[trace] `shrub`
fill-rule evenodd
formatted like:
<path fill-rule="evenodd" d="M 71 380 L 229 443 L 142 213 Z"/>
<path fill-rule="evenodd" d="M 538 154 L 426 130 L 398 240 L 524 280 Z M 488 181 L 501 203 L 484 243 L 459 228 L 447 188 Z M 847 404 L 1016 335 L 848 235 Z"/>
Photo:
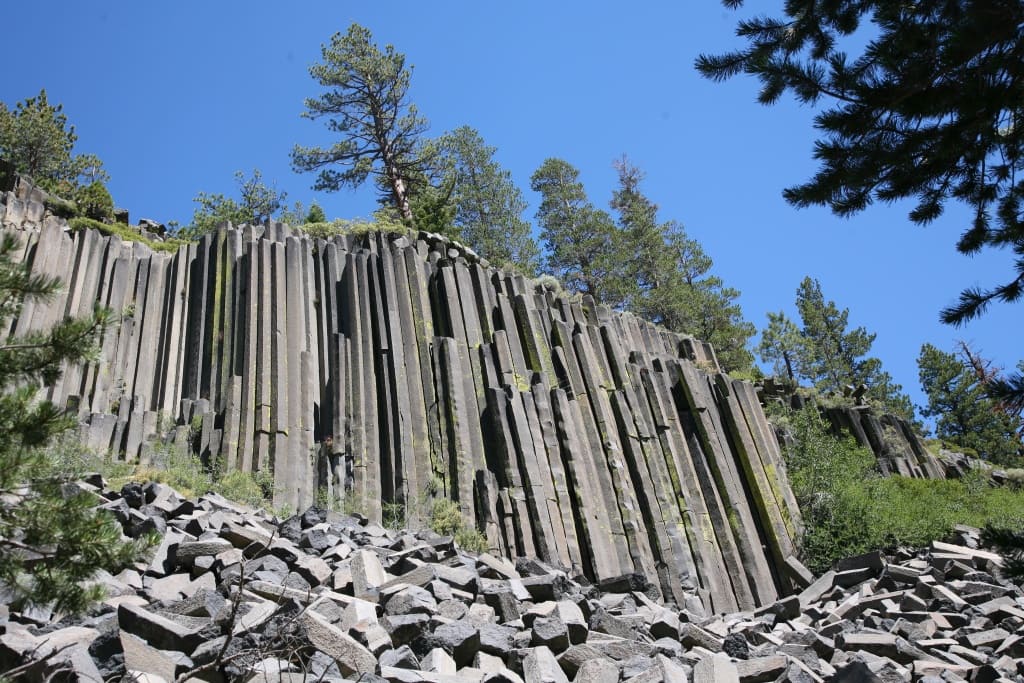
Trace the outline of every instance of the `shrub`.
<path fill-rule="evenodd" d="M 434 501 L 431 509 L 430 522 L 430 528 L 437 533 L 443 535 L 454 535 L 457 531 L 463 527 L 464 523 L 458 503 L 449 499 L 439 499 Z"/>
<path fill-rule="evenodd" d="M 327 222 L 326 214 L 322 208 L 317 203 L 312 203 L 305 218 L 305 223 L 323 223 Z"/>
<path fill-rule="evenodd" d="M 406 523 L 406 509 L 404 504 L 400 502 L 385 502 L 382 506 L 382 521 L 384 527 L 393 530 L 398 530 L 403 528 Z"/>
<path fill-rule="evenodd" d="M 103 183 L 96 181 L 75 191 L 75 199 L 82 214 L 89 218 L 103 222 L 113 221 L 114 213 L 114 205 L 111 195 Z"/>
<path fill-rule="evenodd" d="M 273 474 L 267 471 L 252 473 L 239 470 L 222 471 L 218 463 L 204 464 L 200 458 L 181 447 L 170 444 L 162 444 L 154 449 L 153 466 L 137 466 L 129 479 L 144 481 L 153 481 L 169 485 L 186 497 L 200 496 L 208 492 L 217 493 L 232 501 L 253 507 L 272 509 L 275 490 Z"/>
<path fill-rule="evenodd" d="M 898 476 L 882 477 L 875 473 L 875 457 L 849 438 L 837 438 L 829 433 L 828 426 L 815 407 L 810 407 L 790 413 L 786 428 L 790 438 L 785 450 L 787 471 L 804 520 L 804 531 L 800 543 L 803 560 L 815 573 L 827 570 L 836 560 L 872 550 L 889 550 L 902 546 L 920 546 L 949 535 L 956 524 L 1018 528 L 1024 520 L 1024 492 L 991 486 L 986 472 L 977 470 L 958 480 L 913 479 Z"/>
<path fill-rule="evenodd" d="M 410 234 L 410 230 L 400 223 L 383 219 L 371 221 L 359 219 L 336 219 L 329 222 L 309 222 L 296 226 L 295 229 L 306 234 L 310 237 L 329 240 L 338 235 L 348 235 L 363 236 L 379 232 L 393 234 L 406 235 Z"/>
<path fill-rule="evenodd" d="M 79 215 L 79 207 L 75 202 L 58 197 L 54 195 L 48 195 L 44 201 L 44 207 L 54 215 L 63 218 L 68 219 L 73 218 Z"/>
<path fill-rule="evenodd" d="M 463 549 L 475 552 L 482 552 L 487 550 L 487 541 L 483 534 L 477 529 L 466 523 L 457 502 L 447 499 L 436 499 L 432 505 L 430 519 L 430 528 L 438 534 L 453 536 L 456 543 Z"/>
<path fill-rule="evenodd" d="M 563 294 L 563 288 L 561 283 L 555 276 L 548 274 L 544 274 L 534 280 L 535 286 L 543 290 L 548 290 L 556 294 Z"/>
<path fill-rule="evenodd" d="M 213 489 L 219 494 L 230 500 L 254 507 L 268 507 L 272 505 L 274 486 L 273 476 L 270 472 L 264 471 L 253 473 L 236 470 L 232 470 L 213 480 Z"/>

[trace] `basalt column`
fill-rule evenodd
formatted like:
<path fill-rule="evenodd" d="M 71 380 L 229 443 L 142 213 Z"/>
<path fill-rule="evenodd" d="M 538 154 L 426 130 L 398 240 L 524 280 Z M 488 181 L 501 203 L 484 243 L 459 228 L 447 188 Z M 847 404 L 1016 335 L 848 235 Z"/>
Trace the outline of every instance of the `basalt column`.
<path fill-rule="evenodd" d="M 65 315 L 81 315 L 99 303 L 122 314 L 100 339 L 101 362 L 69 370 L 48 394 L 57 404 L 77 406 L 83 439 L 96 448 L 161 465 L 167 438 L 198 453 L 212 467 L 271 473 L 277 503 L 299 509 L 315 502 L 357 510 L 377 521 L 401 515 L 411 524 L 423 524 L 431 500 L 442 495 L 456 501 L 463 517 L 482 531 L 495 552 L 532 556 L 601 581 L 641 572 L 670 600 L 710 610 L 746 609 L 774 600 L 792 588 L 787 571 L 800 521 L 776 443 L 751 386 L 720 373 L 711 346 L 544 287 L 520 276 L 492 268 L 469 250 L 435 235 L 374 234 L 313 240 L 280 224 L 221 229 L 171 254 L 93 232 L 70 233 L 59 219 L 42 224 L 12 225 L 23 241 L 22 256 L 35 272 L 59 275 L 66 283 L 62 294 L 50 302 L 28 304 L 12 328 L 19 332 L 44 328 Z M 884 426 L 866 425 L 866 434 L 882 433 Z"/>

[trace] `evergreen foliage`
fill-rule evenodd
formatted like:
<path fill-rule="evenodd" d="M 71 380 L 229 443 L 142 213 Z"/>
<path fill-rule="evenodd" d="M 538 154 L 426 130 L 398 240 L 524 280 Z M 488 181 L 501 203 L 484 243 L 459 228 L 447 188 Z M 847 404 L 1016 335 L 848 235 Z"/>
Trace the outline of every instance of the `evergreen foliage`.
<path fill-rule="evenodd" d="M 318 204 L 314 202 L 310 206 L 305 218 L 305 223 L 321 223 L 327 221 L 326 215 L 322 207 Z"/>
<path fill-rule="evenodd" d="M 343 137 L 328 148 L 295 146 L 292 153 L 292 166 L 299 172 L 318 172 L 314 190 L 336 191 L 344 186 L 359 187 L 372 175 L 378 177 L 390 203 L 403 221 L 411 224 L 415 221 L 410 202 L 409 180 L 428 171 L 432 160 L 419 143 L 428 123 L 407 100 L 411 71 L 405 64 L 405 57 L 388 44 L 382 51 L 373 43 L 370 30 L 353 23 L 345 34 L 337 33 L 332 36 L 330 44 L 321 46 L 323 61 L 310 67 L 310 75 L 327 90 L 318 98 L 306 98 L 304 118 L 314 119 L 326 118 L 327 128 Z"/>
<path fill-rule="evenodd" d="M 1016 581 L 1024 580 L 1024 531 L 993 525 L 988 525 L 982 530 L 981 543 L 988 547 L 994 547 L 1004 558 L 1004 564 L 1002 570 L 1005 575 Z"/>
<path fill-rule="evenodd" d="M 13 111 L 0 103 L 0 155 L 15 165 L 16 171 L 41 185 L 74 178 L 72 153 L 77 137 L 73 126 L 69 127 L 62 105 L 50 106 L 45 89 L 35 96 L 18 103 Z"/>
<path fill-rule="evenodd" d="M 499 266 L 513 266 L 525 275 L 532 276 L 536 274 L 539 257 L 538 247 L 532 237 L 530 224 L 521 217 L 527 203 L 511 178 L 511 174 L 493 159 L 497 148 L 486 145 L 479 132 L 469 126 L 462 126 L 438 139 L 440 153 L 438 163 L 444 178 L 442 186 L 451 188 L 450 201 L 453 208 L 452 220 L 458 232 L 458 239 Z"/>
<path fill-rule="evenodd" d="M 624 158 L 615 163 L 620 182 L 609 203 L 619 220 L 593 206 L 588 199 L 577 170 L 562 159 L 547 159 L 531 178 L 531 188 L 542 195 L 537 217 L 548 252 L 544 270 L 562 281 L 569 292 L 592 295 L 596 302 L 618 309 L 626 309 L 667 328 L 714 344 L 720 365 L 729 372 L 751 370 L 754 360 L 746 344 L 755 331 L 754 325 L 743 320 L 736 289 L 725 287 L 721 279 L 708 273 L 714 263 L 697 241 L 690 238 L 678 222 L 658 220 L 658 207 L 639 189 L 644 173 Z"/>
<path fill-rule="evenodd" d="M 1018 416 L 1024 415 L 1024 360 L 1017 363 L 1017 371 L 1008 375 L 992 379 L 988 384 L 988 395 L 996 401 L 1005 411 L 1014 413 Z"/>
<path fill-rule="evenodd" d="M 73 150 L 78 138 L 73 125 L 69 126 L 61 104 L 51 106 L 44 88 L 38 95 L 16 104 L 13 111 L 0 102 L 0 157 L 13 164 L 16 172 L 30 179 L 43 189 L 62 198 L 87 204 L 86 215 L 99 219 L 107 219 L 106 204 L 112 217 L 113 204 L 104 185 L 110 179 L 96 155 L 74 155 Z"/>
<path fill-rule="evenodd" d="M 234 176 L 239 188 L 239 200 L 217 193 L 200 192 L 193 200 L 198 206 L 195 211 L 190 225 L 180 231 L 181 236 L 190 239 L 194 239 L 208 232 L 213 232 L 221 223 L 228 222 L 235 226 L 243 224 L 258 225 L 278 215 L 284 210 L 287 193 L 265 184 L 260 170 L 255 168 L 248 179 L 242 171 L 237 171 Z"/>
<path fill-rule="evenodd" d="M 110 193 L 102 182 L 96 181 L 82 188 L 74 194 L 79 210 L 85 216 L 92 219 L 101 221 L 112 222 L 114 215 L 114 205 Z"/>
<path fill-rule="evenodd" d="M 817 408 L 809 406 L 776 419 L 786 434 L 784 453 L 788 476 L 801 511 L 804 528 L 800 541 L 802 561 L 814 572 L 820 573 L 829 569 L 837 560 L 873 550 L 893 550 L 899 546 L 920 547 L 947 536 L 957 524 L 1014 528 L 1024 521 L 1024 492 L 989 485 L 987 473 L 979 470 L 960 480 L 915 479 L 898 476 L 881 477 L 875 470 L 876 462 L 870 451 L 860 447 L 850 438 L 833 436 Z"/>
<path fill-rule="evenodd" d="M 754 325 L 744 320 L 738 303 L 739 291 L 725 286 L 719 277 L 708 274 L 714 263 L 698 242 L 687 235 L 682 225 L 674 221 L 659 222 L 658 207 L 639 188 L 645 174 L 624 157 L 615 163 L 620 182 L 612 197 L 611 208 L 618 213 L 620 233 L 617 242 L 628 249 L 629 256 L 624 252 L 618 257 L 623 263 L 622 288 L 628 291 L 627 307 L 634 312 L 673 331 L 689 334 L 714 345 L 720 365 L 727 371 L 747 371 L 753 366 L 753 356 L 746 346 L 755 332 Z"/>
<path fill-rule="evenodd" d="M 570 292 L 591 295 L 597 303 L 620 309 L 626 302 L 629 292 L 623 256 L 627 247 L 613 219 L 607 212 L 596 209 L 587 197 L 577 169 L 564 160 L 549 157 L 531 177 L 531 189 L 541 194 L 541 202 L 536 214 L 541 231 L 540 237 L 547 245 L 547 256 L 544 266 L 545 271 L 557 277 Z"/>
<path fill-rule="evenodd" d="M 704 75 L 718 82 L 744 72 L 761 80 L 760 103 L 772 104 L 788 91 L 805 104 L 830 103 L 814 120 L 821 135 L 813 152 L 821 167 L 809 182 L 784 190 L 785 199 L 798 206 L 825 205 L 842 217 L 857 213 L 876 200 L 890 202 L 911 198 L 917 202 L 909 216 L 913 222 L 926 225 L 940 216 L 947 201 L 960 201 L 971 207 L 973 219 L 958 241 L 957 250 L 972 255 L 986 248 L 1010 249 L 1015 253 L 1014 272 L 1000 285 L 964 289 L 957 304 L 942 310 L 942 321 L 958 325 L 983 313 L 992 301 L 1016 302 L 1024 292 L 1024 248 L 1024 64 L 1024 5 L 1018 0 L 925 0 L 908 4 L 884 0 L 820 2 L 789 0 L 783 5 L 784 18 L 763 16 L 739 22 L 736 33 L 747 42 L 744 48 L 719 56 L 700 55 L 695 66 Z M 1024 408 L 1024 377 L 1018 373 L 992 386 L 997 396 L 1013 405 Z M 844 50 L 865 33 L 870 37 L 852 58 Z M 722 0 L 727 7 L 740 7 L 744 0 Z"/>
<path fill-rule="evenodd" d="M 45 447 L 74 422 L 55 405 L 37 399 L 38 387 L 56 382 L 64 364 L 88 360 L 95 352 L 95 341 L 110 319 L 110 311 L 98 310 L 89 318 L 67 319 L 48 330 L 0 340 L 0 580 L 15 597 L 15 602 L 32 604 L 51 603 L 59 612 L 78 613 L 101 596 L 101 588 L 84 584 L 99 568 L 115 569 L 135 559 L 146 543 L 124 541 L 114 517 L 95 509 L 96 499 L 67 482 L 70 473 L 46 453 Z M 27 299 L 47 299 L 61 286 L 57 279 L 30 274 L 27 268 L 13 259 L 18 244 L 13 234 L 0 235 L 0 329 L 6 329 Z"/>
<path fill-rule="evenodd" d="M 935 418 L 935 431 L 938 438 L 949 441 L 952 445 L 991 462 L 1005 466 L 1020 466 L 1024 448 L 1019 434 L 1023 421 L 1000 410 L 996 402 L 986 395 L 987 387 L 963 355 L 945 352 L 930 344 L 924 344 L 917 360 L 921 385 L 928 399 L 928 405 L 920 407 L 922 416 Z"/>
<path fill-rule="evenodd" d="M 818 280 L 807 277 L 798 286 L 796 303 L 803 326 L 799 328 L 782 313 L 769 314 L 769 327 L 763 332 L 758 351 L 763 361 L 779 369 L 785 368 L 790 377 L 809 381 L 818 391 L 841 393 L 848 387 L 866 386 L 868 398 L 879 407 L 915 424 L 913 405 L 909 398 L 884 370 L 878 357 L 866 357 L 876 336 L 862 327 L 848 330 L 848 309 L 840 310 L 834 301 L 825 299 Z"/>
<path fill-rule="evenodd" d="M 757 351 L 764 363 L 772 365 L 773 372 L 780 377 L 784 372 L 786 378 L 792 382 L 796 381 L 800 368 L 799 364 L 802 347 L 802 340 L 799 328 L 783 311 L 767 313 L 769 324 L 762 332 Z"/>

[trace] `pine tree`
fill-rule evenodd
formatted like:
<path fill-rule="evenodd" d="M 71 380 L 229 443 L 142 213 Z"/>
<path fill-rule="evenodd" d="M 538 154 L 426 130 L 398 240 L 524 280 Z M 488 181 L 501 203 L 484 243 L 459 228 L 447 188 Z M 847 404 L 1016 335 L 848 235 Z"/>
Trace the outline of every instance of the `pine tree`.
<path fill-rule="evenodd" d="M 90 317 L 65 320 L 48 330 L 19 337 L 0 338 L 0 582 L 14 595 L 16 603 L 52 604 L 57 611 L 77 613 L 101 596 L 102 588 L 83 584 L 100 569 L 115 569 L 135 559 L 146 543 L 123 541 L 119 525 L 109 513 L 95 509 L 96 500 L 90 495 L 65 488 L 67 477 L 43 449 L 74 422 L 50 402 L 37 400 L 38 386 L 51 384 L 59 378 L 63 363 L 87 361 L 95 351 L 95 340 L 109 320 L 109 311 L 98 310 Z M 45 299 L 59 289 L 59 280 L 30 274 L 27 268 L 13 260 L 19 243 L 10 233 L 0 236 L 0 329 L 7 329 L 11 319 L 17 316 L 26 298 Z"/>
<path fill-rule="evenodd" d="M 928 405 L 919 407 L 922 416 L 935 418 L 935 431 L 937 437 L 948 441 L 956 447 L 969 450 L 983 458 L 997 464 L 1019 466 L 1024 455 L 1024 446 L 1018 432 L 1021 428 L 1021 420 L 1001 411 L 995 401 L 987 397 L 984 377 L 979 377 L 966 356 L 970 349 L 964 349 L 960 355 L 943 351 L 930 344 L 923 344 L 917 361 L 921 386 L 928 398 Z"/>
<path fill-rule="evenodd" d="M 181 235 L 193 238 L 214 230 L 223 222 L 229 222 L 235 225 L 247 224 L 254 225 L 260 224 L 280 214 L 285 207 L 286 192 L 277 190 L 275 186 L 265 184 L 260 169 L 254 169 L 251 176 L 247 178 L 242 171 L 237 171 L 234 176 L 239 188 L 239 199 L 237 200 L 220 193 L 211 193 L 201 192 L 192 200 L 199 205 L 195 211 L 190 225 L 181 231 Z"/>
<path fill-rule="evenodd" d="M 511 178 L 511 174 L 493 159 L 497 148 L 486 145 L 479 132 L 469 126 L 463 126 L 443 136 L 438 142 L 440 153 L 439 165 L 443 168 L 443 187 L 451 186 L 450 200 L 453 210 L 453 222 L 460 240 L 497 265 L 513 265 L 526 275 L 535 275 L 538 265 L 539 253 L 536 242 L 532 238 L 530 224 L 521 217 L 527 203 Z"/>
<path fill-rule="evenodd" d="M 776 313 L 768 312 L 769 325 L 762 331 L 758 352 L 763 362 L 771 364 L 776 375 L 783 373 L 791 382 L 795 382 L 800 371 L 800 362 L 802 351 L 802 338 L 798 326 L 781 311 Z"/>
<path fill-rule="evenodd" d="M 891 376 L 883 370 L 879 358 L 866 357 L 876 336 L 861 326 L 848 331 L 848 309 L 839 310 L 834 301 L 825 300 L 818 280 L 806 277 L 798 287 L 796 302 L 802 323 L 801 334 L 800 374 L 821 391 L 841 392 L 847 387 L 863 384 L 867 387 L 867 396 L 889 411 L 913 422 L 913 406 L 900 385 L 894 383 Z"/>
<path fill-rule="evenodd" d="M 887 203 L 912 197 L 917 203 L 908 216 L 914 223 L 927 224 L 941 215 L 948 200 L 964 202 L 974 215 L 956 245 L 960 252 L 972 255 L 986 248 L 1011 250 L 1019 257 L 1024 249 L 1024 57 L 1020 30 L 1024 23 L 1024 4 L 1017 0 L 922 0 L 910 3 L 873 0 L 821 2 L 786 0 L 782 17 L 763 16 L 739 22 L 736 33 L 747 42 L 746 47 L 720 56 L 700 55 L 695 66 L 705 76 L 719 82 L 744 72 L 761 81 L 760 103 L 773 105 L 787 90 L 804 104 L 830 103 L 814 119 L 821 136 L 813 152 L 821 167 L 810 181 L 785 190 L 784 197 L 796 206 L 825 205 L 845 217 L 863 210 L 876 200 Z M 983 313 L 993 301 L 1014 302 L 1024 294 L 1024 259 L 1014 259 L 1014 272 L 1002 284 L 964 289 L 957 304 L 940 312 L 943 321 L 957 326 Z M 1002 401 L 1024 409 L 1024 375 L 1017 373 L 991 386 Z M 858 31 L 871 37 L 857 55 L 845 51 L 857 43 Z M 727 7 L 740 7 L 744 0 L 722 0 Z"/>
<path fill-rule="evenodd" d="M 569 292 L 591 295 L 599 303 L 620 309 L 629 298 L 629 289 L 625 278 L 619 232 L 611 216 L 597 209 L 591 204 L 579 179 L 579 171 L 562 159 L 548 158 L 531 177 L 531 189 L 541 194 L 541 203 L 537 212 L 537 221 L 541 228 L 541 238 L 549 248 L 544 270 L 560 279 Z"/>
<path fill-rule="evenodd" d="M 0 155 L 13 164 L 17 172 L 41 183 L 69 178 L 71 174 L 73 149 L 77 138 L 73 126 L 68 126 L 62 105 L 50 106 L 45 89 L 37 96 L 18 103 L 13 111 L 8 110 L 5 105 L 0 105 Z"/>
<path fill-rule="evenodd" d="M 670 225 L 658 223 L 658 206 L 642 193 L 639 186 L 645 175 L 624 156 L 613 163 L 618 175 L 619 186 L 614 190 L 610 206 L 618 215 L 618 224 L 623 233 L 621 242 L 630 248 L 628 279 L 635 284 L 634 299 L 628 303 L 630 310 L 656 322 L 665 323 L 671 315 L 664 301 L 655 304 L 653 293 L 668 285 L 677 264 L 676 254 L 665 247 Z"/>
<path fill-rule="evenodd" d="M 16 172 L 28 178 L 47 191 L 68 199 L 90 202 L 98 193 L 98 189 L 89 187 L 98 184 L 106 192 L 104 185 L 110 179 L 101 162 L 95 155 L 73 155 L 74 147 L 78 139 L 74 126 L 69 126 L 62 105 L 50 105 L 45 88 L 36 96 L 17 103 L 13 111 L 0 102 L 0 157 L 13 164 Z"/>
<path fill-rule="evenodd" d="M 753 356 L 747 348 L 748 339 L 756 332 L 754 326 L 743 319 L 742 312 L 736 301 L 740 292 L 725 286 L 719 277 L 708 274 L 714 263 L 697 241 L 690 238 L 680 224 L 674 221 L 659 222 L 658 206 L 641 191 L 640 184 L 644 177 L 643 172 L 623 157 L 614 163 L 620 182 L 612 197 L 611 208 L 617 212 L 620 231 L 618 241 L 625 249 L 620 258 L 624 265 L 623 281 L 628 287 L 630 310 L 673 331 L 689 334 L 714 346 L 720 365 L 727 371 L 746 371 L 752 368 Z"/>
<path fill-rule="evenodd" d="M 390 203 L 403 221 L 413 225 L 415 219 L 410 202 L 410 179 L 428 171 L 432 162 L 419 141 L 428 123 L 407 100 L 412 67 L 406 68 L 405 56 L 387 44 L 382 51 L 373 43 L 370 30 L 353 23 L 345 34 L 335 33 L 329 44 L 321 47 L 323 62 L 309 67 L 311 77 L 328 90 L 319 97 L 306 99 L 304 117 L 311 119 L 327 118 L 327 128 L 343 137 L 328 148 L 295 146 L 292 153 L 292 166 L 299 172 L 319 171 L 314 190 L 336 191 L 344 186 L 359 187 L 372 175 L 377 177 Z M 348 167 L 341 172 L 336 166 Z"/>

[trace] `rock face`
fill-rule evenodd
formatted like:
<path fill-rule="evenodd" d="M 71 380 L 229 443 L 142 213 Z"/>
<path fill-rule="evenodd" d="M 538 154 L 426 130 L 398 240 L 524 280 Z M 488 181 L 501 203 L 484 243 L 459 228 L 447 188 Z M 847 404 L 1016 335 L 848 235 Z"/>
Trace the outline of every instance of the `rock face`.
<path fill-rule="evenodd" d="M 300 509 L 325 499 L 381 522 L 385 505 L 403 506 L 411 526 L 419 522 L 416 502 L 430 489 L 458 502 L 463 516 L 482 531 L 496 555 L 533 557 L 609 586 L 638 574 L 653 585 L 639 588 L 694 609 L 726 611 L 770 603 L 795 588 L 792 555 L 800 517 L 783 472 L 779 450 L 751 385 L 718 373 L 713 348 L 691 338 L 666 332 L 637 318 L 541 288 L 520 276 L 492 268 L 469 250 L 432 234 L 345 236 L 326 241 L 295 234 L 284 224 L 222 229 L 171 255 L 91 231 L 70 233 L 23 184 L 1 195 L 0 224 L 22 236 L 22 256 L 35 272 L 60 276 L 66 288 L 51 304 L 27 304 L 15 331 L 40 329 L 67 315 L 85 314 L 98 302 L 125 314 L 103 339 L 99 365 L 69 369 L 48 395 L 57 404 L 77 406 L 84 442 L 131 460 L 153 461 L 152 441 L 173 417 L 177 442 L 195 446 L 202 457 L 246 472 L 273 471 L 277 503 Z"/>
<path fill-rule="evenodd" d="M 145 515 L 168 530 L 153 561 L 97 578 L 108 598 L 77 623 L 43 610 L 10 605 L 0 617 L 0 672 L 14 669 L 27 680 L 274 681 L 387 681 L 391 683 L 570 683 L 734 683 L 846 681 L 1019 681 L 1024 670 L 1024 591 L 997 576 L 1003 558 L 976 548 L 976 530 L 962 529 L 955 543 L 936 543 L 922 551 L 887 558 L 877 553 L 846 559 L 798 593 L 754 610 L 704 616 L 651 597 L 638 580 L 588 585 L 536 560 L 507 561 L 492 555 L 462 552 L 450 537 L 385 529 L 369 521 L 316 508 L 282 521 L 209 495 L 188 503 L 160 484 L 145 485 L 143 499 L 168 503 L 145 506 L 121 520 L 127 532 Z M 129 492 L 97 491 L 111 510 Z M 307 540 L 320 533 L 331 542 L 313 548 Z"/>

